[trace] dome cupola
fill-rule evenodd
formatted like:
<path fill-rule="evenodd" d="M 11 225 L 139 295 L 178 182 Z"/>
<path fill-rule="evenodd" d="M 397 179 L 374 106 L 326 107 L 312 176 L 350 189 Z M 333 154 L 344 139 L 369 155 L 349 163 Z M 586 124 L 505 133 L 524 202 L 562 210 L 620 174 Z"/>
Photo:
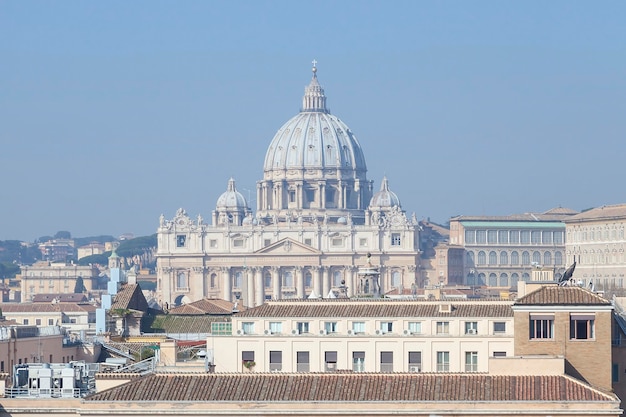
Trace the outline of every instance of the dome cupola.
<path fill-rule="evenodd" d="M 381 185 L 380 189 L 372 198 L 369 205 L 370 210 L 375 209 L 382 209 L 394 207 L 401 207 L 400 201 L 396 194 L 389 189 L 389 184 L 388 180 L 386 176 L 384 176 Z"/>
<path fill-rule="evenodd" d="M 216 210 L 213 211 L 213 224 L 218 225 L 223 225 L 228 223 L 232 224 L 241 225 L 243 220 L 251 211 L 244 196 L 236 190 L 235 181 L 231 176 L 228 183 L 226 192 L 222 193 L 218 199 L 216 205 Z"/>

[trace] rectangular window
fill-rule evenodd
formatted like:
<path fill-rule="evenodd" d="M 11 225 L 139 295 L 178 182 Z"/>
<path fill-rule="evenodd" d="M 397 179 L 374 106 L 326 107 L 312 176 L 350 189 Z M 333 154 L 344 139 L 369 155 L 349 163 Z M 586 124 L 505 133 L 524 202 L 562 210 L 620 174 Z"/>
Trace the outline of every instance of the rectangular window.
<path fill-rule="evenodd" d="M 242 325 L 242 333 L 246 335 L 254 334 L 254 322 L 243 322 Z"/>
<path fill-rule="evenodd" d="M 352 370 L 355 372 L 364 372 L 365 368 L 364 363 L 365 356 L 365 352 L 361 351 L 356 351 L 354 352 L 353 353 L 353 366 Z"/>
<path fill-rule="evenodd" d="M 543 231 L 542 234 L 542 239 L 544 244 L 552 244 L 552 232 L 550 231 Z"/>
<path fill-rule="evenodd" d="M 359 241 L 359 246 L 362 247 L 367 247 L 368 245 L 368 240 L 365 238 L 360 238 Z"/>
<path fill-rule="evenodd" d="M 489 244 L 496 244 L 497 242 L 497 231 L 495 230 L 490 230 L 486 233 L 488 233 L 487 238 Z"/>
<path fill-rule="evenodd" d="M 180 248 L 181 247 L 185 247 L 186 240 L 186 236 L 184 235 L 177 235 L 176 240 L 176 246 Z"/>
<path fill-rule="evenodd" d="M 291 203 L 295 203 L 296 201 L 296 194 L 295 190 L 289 190 L 289 202 Z"/>
<path fill-rule="evenodd" d="M 281 371 L 282 369 L 282 351 L 270 351 L 269 353 L 270 371 Z"/>
<path fill-rule="evenodd" d="M 506 352 L 502 351 L 494 351 L 493 353 L 493 357 L 506 357 Z"/>
<path fill-rule="evenodd" d="M 254 351 L 242 351 L 242 364 L 245 368 L 249 369 L 255 366 L 255 356 Z"/>
<path fill-rule="evenodd" d="M 304 334 L 309 333 L 309 322 L 297 322 L 296 325 L 296 329 L 298 334 Z"/>
<path fill-rule="evenodd" d="M 242 239 L 234 239 L 233 242 L 233 247 L 238 248 L 243 247 L 244 245 L 244 240 Z"/>
<path fill-rule="evenodd" d="M 408 325 L 408 329 L 411 334 L 420 334 L 422 333 L 421 328 L 421 322 L 409 322 Z"/>
<path fill-rule="evenodd" d="M 478 353 L 474 351 L 470 351 L 472 352 L 465 352 L 465 372 L 477 372 L 478 370 Z"/>
<path fill-rule="evenodd" d="M 328 335 L 329 334 L 336 333 L 338 330 L 337 322 L 325 322 L 324 325 L 324 329 Z"/>
<path fill-rule="evenodd" d="M 271 243 L 271 239 L 264 239 L 264 246 L 269 246 Z"/>
<path fill-rule="evenodd" d="M 312 239 L 310 238 L 306 238 L 304 241 L 305 245 L 311 246 L 312 244 Z"/>
<path fill-rule="evenodd" d="M 342 247 L 343 245 L 343 239 L 341 238 L 333 238 L 331 242 L 331 245 L 334 247 Z"/>
<path fill-rule="evenodd" d="M 400 233 L 392 233 L 391 236 L 391 246 L 400 246 L 401 244 L 401 237 Z"/>
<path fill-rule="evenodd" d="M 471 322 L 465 322 L 465 334 L 469 335 L 473 335 L 477 334 L 477 322 L 473 321 L 469 321 Z"/>
<path fill-rule="evenodd" d="M 365 322 L 352 322 L 352 330 L 354 334 L 363 333 L 365 333 Z"/>
<path fill-rule="evenodd" d="M 595 330 L 594 326 L 595 320 L 595 315 L 575 314 L 570 314 L 570 339 L 582 340 L 595 339 Z"/>
<path fill-rule="evenodd" d="M 0 361 L 0 372 L 4 372 L 5 370 L 5 365 L 4 361 Z"/>
<path fill-rule="evenodd" d="M 273 334 L 281 334 L 282 332 L 282 322 L 270 322 L 269 325 L 269 329 L 272 335 Z"/>
<path fill-rule="evenodd" d="M 48 319 L 48 325 L 50 326 L 54 325 L 54 319 Z"/>
<path fill-rule="evenodd" d="M 613 363 L 612 366 L 612 383 L 618 383 L 619 381 L 619 364 L 615 363 Z"/>
<path fill-rule="evenodd" d="M 486 242 L 486 230 L 477 230 L 476 233 L 476 243 L 479 244 L 485 244 Z"/>
<path fill-rule="evenodd" d="M 386 333 L 391 333 L 393 330 L 393 322 L 381 322 L 380 325 L 380 329 L 381 333 L 385 334 Z"/>
<path fill-rule="evenodd" d="M 436 334 L 440 335 L 445 334 L 449 334 L 449 322 L 446 321 L 446 322 L 441 321 L 436 323 Z"/>
<path fill-rule="evenodd" d="M 535 245 L 540 244 L 541 244 L 541 232 L 539 231 L 532 231 L 531 234 L 531 243 Z"/>
<path fill-rule="evenodd" d="M 554 315 L 544 315 L 530 314 L 529 331 L 530 332 L 529 339 L 554 339 Z"/>
<path fill-rule="evenodd" d="M 556 231 L 553 233 L 554 243 L 555 244 L 562 244 L 563 242 L 563 232 L 561 231 Z"/>
<path fill-rule="evenodd" d="M 408 360 L 409 372 L 421 372 L 422 368 L 421 352 L 419 351 L 409 351 L 408 354 Z"/>
<path fill-rule="evenodd" d="M 326 351 L 325 354 L 325 371 L 328 372 L 332 372 L 336 370 L 337 368 L 337 352 L 335 351 Z"/>
<path fill-rule="evenodd" d="M 493 325 L 493 330 L 494 334 L 498 334 L 505 333 L 506 331 L 506 322 L 494 322 Z"/>
<path fill-rule="evenodd" d="M 297 362 L 297 372 L 310 372 L 309 353 L 308 351 L 303 351 L 301 352 L 297 352 L 296 358 Z"/>
<path fill-rule="evenodd" d="M 517 230 L 513 230 L 509 231 L 509 240 L 511 244 L 518 244 L 520 240 L 520 232 Z"/>
<path fill-rule="evenodd" d="M 209 247 L 212 248 L 217 248 L 217 240 L 213 239 L 212 238 L 209 242 Z"/>
<path fill-rule="evenodd" d="M 28 325 L 29 323 L 29 319 L 23 319 L 23 323 L 24 325 Z"/>
<path fill-rule="evenodd" d="M 465 233 L 465 243 L 468 244 L 475 244 L 475 231 L 471 230 L 466 230 Z"/>
<path fill-rule="evenodd" d="M 520 234 L 520 240 L 522 244 L 529 244 L 530 242 L 530 231 L 526 230 L 522 230 Z"/>
<path fill-rule="evenodd" d="M 509 237 L 508 230 L 502 230 L 498 231 L 498 240 L 500 244 L 508 244 L 509 242 Z"/>
<path fill-rule="evenodd" d="M 211 325 L 211 334 L 215 336 L 232 336 L 232 323 L 230 322 L 212 322 Z"/>
<path fill-rule="evenodd" d="M 437 372 L 449 372 L 449 352 L 445 351 L 439 351 L 436 353 L 437 363 Z"/>
<path fill-rule="evenodd" d="M 313 189 L 307 189 L 305 190 L 306 196 L 306 198 L 308 202 L 314 202 L 315 200 L 315 190 Z"/>
<path fill-rule="evenodd" d="M 384 352 L 380 352 L 380 372 L 389 372 L 387 373 L 393 372 L 393 352 L 391 351 L 382 351 Z"/>
<path fill-rule="evenodd" d="M 38 326 L 42 325 L 41 324 L 41 319 L 36 319 L 36 323 L 34 323 Z"/>

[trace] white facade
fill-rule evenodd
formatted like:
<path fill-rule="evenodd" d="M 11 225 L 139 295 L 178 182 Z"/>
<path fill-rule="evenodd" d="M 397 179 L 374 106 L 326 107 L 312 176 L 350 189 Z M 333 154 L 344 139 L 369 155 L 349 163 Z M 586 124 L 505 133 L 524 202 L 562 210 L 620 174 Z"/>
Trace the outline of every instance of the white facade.
<path fill-rule="evenodd" d="M 388 180 L 383 178 L 379 192 L 373 194 L 372 182 L 365 177 L 367 170 L 362 150 L 352 131 L 326 108 L 326 97 L 317 80 L 317 70 L 314 66 L 312 82 L 305 89 L 302 111 L 281 127 L 270 144 L 265 159 L 263 177 L 257 184 L 257 211 L 253 213 L 231 177 L 225 192 L 218 199 L 209 224 L 205 223 L 201 215 L 192 218 L 181 208 L 170 221 L 161 216 L 158 232 L 157 273 L 157 290 L 160 301 L 165 307 L 194 301 L 207 297 L 236 301 L 250 307 L 259 305 L 270 299 L 299 298 L 311 296 L 352 295 L 358 292 L 357 268 L 365 264 L 367 253 L 371 253 L 371 262 L 380 269 L 380 286 L 383 293 L 395 288 L 418 286 L 419 235 L 416 217 L 408 218 L 401 207 L 399 198 L 390 190 Z"/>

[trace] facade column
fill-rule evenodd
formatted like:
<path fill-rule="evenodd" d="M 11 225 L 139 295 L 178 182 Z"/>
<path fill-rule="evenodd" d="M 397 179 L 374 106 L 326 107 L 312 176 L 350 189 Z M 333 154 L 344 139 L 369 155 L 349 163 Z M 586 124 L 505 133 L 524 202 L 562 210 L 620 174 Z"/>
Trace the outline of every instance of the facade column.
<path fill-rule="evenodd" d="M 282 298 L 281 293 L 280 271 L 280 267 L 273 266 L 272 268 L 271 266 L 272 283 L 273 287 L 273 299 L 277 300 Z"/>
<path fill-rule="evenodd" d="M 265 290 L 263 278 L 263 267 L 256 267 L 255 270 L 255 277 L 254 282 L 255 280 L 256 297 L 256 301 L 255 305 L 258 306 L 262 305 L 265 301 Z"/>
<path fill-rule="evenodd" d="M 295 269 L 296 275 L 295 280 L 296 278 L 296 292 L 297 298 L 304 298 L 305 290 L 303 272 L 303 268 L 300 266 L 296 266 Z"/>
<path fill-rule="evenodd" d="M 326 266 L 323 266 L 322 269 L 323 276 L 322 283 L 322 298 L 326 298 L 331 289 L 330 272 L 330 267 Z"/>
<path fill-rule="evenodd" d="M 230 273 L 230 267 L 221 267 L 223 285 L 222 286 L 223 295 L 223 299 L 227 301 L 232 301 L 232 281 Z"/>
<path fill-rule="evenodd" d="M 325 183 L 321 182 L 319 183 L 320 203 L 320 208 L 326 208 L 326 200 L 325 187 Z"/>
<path fill-rule="evenodd" d="M 245 299 L 247 304 L 245 305 L 250 308 L 254 306 L 254 302 L 255 300 L 254 296 L 255 292 L 254 287 L 255 289 L 254 282 L 254 272 L 253 268 L 246 268 L 244 271 L 244 278 L 246 285 L 246 294 Z"/>
<path fill-rule="evenodd" d="M 313 284 L 313 289 L 317 297 L 321 297 L 322 295 L 322 289 L 320 273 L 320 267 L 318 266 L 315 266 L 311 267 L 312 272 Z"/>
<path fill-rule="evenodd" d="M 355 277 L 357 269 L 355 266 L 350 266 L 346 267 L 346 277 L 345 279 L 347 288 L 347 296 L 349 297 L 353 297 L 356 292 L 356 287 L 357 283 Z"/>

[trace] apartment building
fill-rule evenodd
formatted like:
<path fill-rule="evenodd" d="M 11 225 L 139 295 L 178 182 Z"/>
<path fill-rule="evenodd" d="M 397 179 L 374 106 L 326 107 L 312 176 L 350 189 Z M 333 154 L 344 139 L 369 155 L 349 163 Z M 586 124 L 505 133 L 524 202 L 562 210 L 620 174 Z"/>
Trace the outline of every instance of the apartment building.
<path fill-rule="evenodd" d="M 38 294 L 61 293 L 67 294 L 74 293 L 77 280 L 81 278 L 86 293 L 102 288 L 106 288 L 106 277 L 100 277 L 100 270 L 94 265 L 82 266 L 69 262 L 52 262 L 42 261 L 31 265 L 25 265 L 21 266 L 21 282 L 22 302 L 27 302 L 32 300 L 34 296 Z"/>

